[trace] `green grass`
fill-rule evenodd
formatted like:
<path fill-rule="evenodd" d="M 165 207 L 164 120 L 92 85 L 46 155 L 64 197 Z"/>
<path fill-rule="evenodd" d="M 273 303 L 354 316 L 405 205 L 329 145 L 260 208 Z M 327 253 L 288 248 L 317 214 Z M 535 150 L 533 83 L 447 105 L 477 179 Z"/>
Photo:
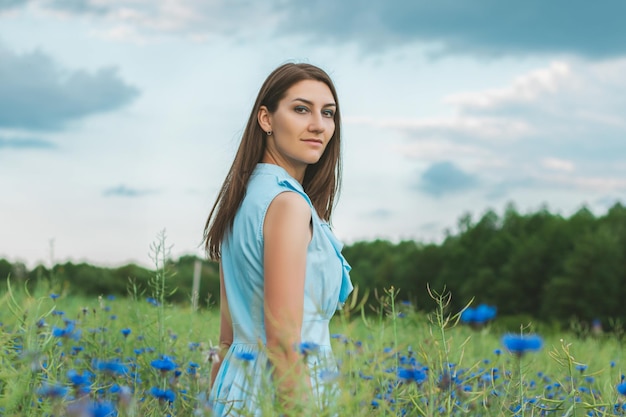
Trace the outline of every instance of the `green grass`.
<path fill-rule="evenodd" d="M 339 363 L 339 373 L 327 384 L 336 384 L 340 397 L 335 406 L 319 412 L 315 415 L 381 416 L 402 415 L 552 415 L 556 416 L 623 415 L 622 400 L 616 390 L 624 372 L 623 347 L 618 339 L 606 334 L 598 337 L 577 338 L 571 333 L 544 335 L 544 349 L 520 357 L 507 352 L 502 345 L 497 319 L 486 327 L 475 329 L 457 323 L 458 316 L 447 311 L 445 295 L 440 300 L 440 310 L 429 315 L 412 311 L 411 306 L 398 303 L 391 288 L 382 298 L 361 303 L 357 292 L 344 312 L 338 313 L 331 326 L 335 354 Z M 0 296 L 0 407 L 2 415 L 20 416 L 105 415 L 109 406 L 121 416 L 210 416 L 206 401 L 209 384 L 211 347 L 218 342 L 219 320 L 217 309 L 192 311 L 189 306 L 169 305 L 163 302 L 164 292 L 150 304 L 145 295 L 111 299 L 105 296 L 92 299 L 62 294 L 55 300 L 50 297 L 53 289 L 41 285 L 32 295 L 17 287 Z M 177 366 L 180 375 L 156 370 L 150 363 L 166 354 Z M 79 388 L 70 382 L 69 371 L 90 372 L 89 382 Z M 173 401 L 154 397 L 155 387 L 174 395 Z M 520 323 L 520 332 L 533 333 L 535 329 L 532 323 Z M 370 305 L 377 311 L 372 315 L 362 314 Z M 112 370 L 99 370 L 104 364 L 114 364 Z M 42 392 L 48 387 L 62 388 L 58 391 Z"/>

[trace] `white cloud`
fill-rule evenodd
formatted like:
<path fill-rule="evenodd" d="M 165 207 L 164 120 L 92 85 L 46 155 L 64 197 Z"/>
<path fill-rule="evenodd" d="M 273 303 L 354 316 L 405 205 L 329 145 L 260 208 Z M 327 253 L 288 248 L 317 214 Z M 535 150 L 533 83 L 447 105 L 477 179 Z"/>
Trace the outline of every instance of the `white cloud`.
<path fill-rule="evenodd" d="M 559 174 L 555 175 L 547 176 L 541 179 L 544 183 L 567 188 L 574 188 L 583 191 L 596 193 L 598 192 L 607 193 L 611 192 L 626 191 L 626 178 L 622 177 L 596 176 L 575 176 Z"/>
<path fill-rule="evenodd" d="M 541 162 L 542 166 L 550 170 L 557 171 L 571 172 L 575 170 L 575 165 L 573 162 L 556 158 L 552 158 L 548 157 L 549 158 L 544 158 Z"/>
<path fill-rule="evenodd" d="M 363 124 L 383 128 L 390 128 L 402 131 L 414 137 L 421 138 L 443 138 L 453 136 L 500 142 L 504 140 L 511 140 L 531 133 L 532 129 L 528 124 L 522 121 L 512 119 L 491 117 L 474 117 L 456 116 L 451 118 L 403 119 L 377 119 L 353 117 L 347 118 L 346 123 Z"/>
<path fill-rule="evenodd" d="M 505 105 L 520 103 L 529 104 L 537 101 L 546 95 L 555 94 L 572 83 L 572 72 L 569 65 L 563 62 L 554 62 L 549 67 L 536 70 L 518 77 L 508 86 L 479 92 L 463 93 L 454 94 L 444 98 L 444 102 L 457 107 L 462 111 L 479 109 L 484 110 L 493 109 Z"/>

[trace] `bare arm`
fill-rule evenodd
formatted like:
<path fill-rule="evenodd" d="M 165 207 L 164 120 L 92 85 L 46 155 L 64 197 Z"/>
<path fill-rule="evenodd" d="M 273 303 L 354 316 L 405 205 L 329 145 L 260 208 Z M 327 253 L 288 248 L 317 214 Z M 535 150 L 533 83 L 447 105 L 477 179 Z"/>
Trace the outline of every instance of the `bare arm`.
<path fill-rule="evenodd" d="M 273 375 L 281 400 L 286 407 L 291 408 L 307 397 L 310 385 L 308 369 L 297 349 L 300 342 L 303 314 L 307 248 L 311 238 L 311 208 L 301 196 L 293 192 L 285 192 L 278 195 L 270 205 L 266 214 L 263 231 L 264 235 L 264 286 L 265 324 L 268 354 L 274 369 Z"/>
<path fill-rule="evenodd" d="M 220 325 L 219 348 L 219 353 L 220 363 L 212 363 L 211 376 L 211 387 L 213 386 L 217 373 L 226 354 L 233 341 L 233 333 L 232 322 L 229 310 L 224 283 L 224 278 L 221 263 L 219 264 L 220 286 Z"/>

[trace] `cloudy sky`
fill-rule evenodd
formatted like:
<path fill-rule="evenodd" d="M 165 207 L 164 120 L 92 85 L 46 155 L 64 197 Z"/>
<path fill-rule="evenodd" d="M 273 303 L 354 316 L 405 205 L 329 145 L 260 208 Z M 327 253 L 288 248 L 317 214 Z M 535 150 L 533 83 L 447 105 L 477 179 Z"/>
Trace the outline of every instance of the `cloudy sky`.
<path fill-rule="evenodd" d="M 164 228 L 174 256 L 190 253 L 203 254 L 199 246 L 205 219 L 231 161 L 259 86 L 270 71 L 284 62 L 309 62 L 325 68 L 336 82 L 344 119 L 344 182 L 334 219 L 335 233 L 347 243 L 375 238 L 440 242 L 446 229 L 454 231 L 459 217 L 469 211 L 476 219 L 490 208 L 501 214 L 510 201 L 523 213 L 545 206 L 568 217 L 583 205 L 602 215 L 614 202 L 626 200 L 626 1 L 607 0 L 600 3 L 579 0 L 504 2 L 494 0 L 300 1 L 152 0 L 0 0 L 0 257 L 29 264 L 69 260 L 116 266 L 130 261 L 150 265 L 149 246 Z"/>

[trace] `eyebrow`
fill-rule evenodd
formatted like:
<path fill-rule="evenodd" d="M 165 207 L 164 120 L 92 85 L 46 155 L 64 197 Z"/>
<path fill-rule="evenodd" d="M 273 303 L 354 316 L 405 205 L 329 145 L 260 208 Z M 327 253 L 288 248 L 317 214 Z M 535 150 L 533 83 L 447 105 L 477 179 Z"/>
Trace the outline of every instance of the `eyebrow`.
<path fill-rule="evenodd" d="M 296 98 L 292 100 L 292 102 L 299 101 L 300 101 L 311 106 L 315 105 L 314 104 L 312 101 L 302 98 Z M 336 103 L 332 102 L 324 105 L 321 107 L 337 107 Z"/>

